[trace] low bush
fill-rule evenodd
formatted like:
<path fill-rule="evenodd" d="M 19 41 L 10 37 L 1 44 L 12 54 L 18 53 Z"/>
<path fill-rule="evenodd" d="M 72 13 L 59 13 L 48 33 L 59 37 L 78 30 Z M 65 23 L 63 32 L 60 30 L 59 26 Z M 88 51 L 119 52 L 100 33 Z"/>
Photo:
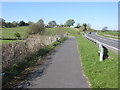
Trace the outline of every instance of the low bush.
<path fill-rule="evenodd" d="M 34 23 L 30 25 L 28 30 L 28 34 L 38 34 L 36 33 L 42 34 L 44 32 L 45 28 L 43 23 L 37 22 L 38 23 Z"/>
<path fill-rule="evenodd" d="M 17 39 L 19 40 L 21 37 L 20 32 L 19 34 L 18 32 L 14 34 Z"/>

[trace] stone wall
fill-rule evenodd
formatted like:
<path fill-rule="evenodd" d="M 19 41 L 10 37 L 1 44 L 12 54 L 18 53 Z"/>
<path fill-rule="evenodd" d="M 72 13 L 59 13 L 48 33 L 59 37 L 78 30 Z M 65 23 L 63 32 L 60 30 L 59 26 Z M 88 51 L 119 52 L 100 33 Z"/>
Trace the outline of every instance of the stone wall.
<path fill-rule="evenodd" d="M 45 46 L 50 44 L 54 42 L 58 39 L 59 39 L 63 38 L 59 36 L 43 36 L 35 35 L 33 36 L 32 36 L 25 41 L 21 42 L 17 42 L 8 44 L 2 45 L 2 65 L 3 69 L 8 67 L 13 64 L 16 64 L 23 61 L 23 59 L 24 61 L 26 57 L 28 57 L 33 54 L 37 51 Z"/>

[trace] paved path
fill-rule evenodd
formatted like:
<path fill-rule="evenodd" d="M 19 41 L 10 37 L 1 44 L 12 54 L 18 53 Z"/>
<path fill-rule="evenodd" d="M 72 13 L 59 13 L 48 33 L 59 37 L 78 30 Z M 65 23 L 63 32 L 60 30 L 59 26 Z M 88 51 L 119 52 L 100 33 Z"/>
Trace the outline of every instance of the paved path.
<path fill-rule="evenodd" d="M 52 54 L 50 55 L 48 60 L 46 61 L 49 61 L 45 64 L 43 65 L 47 66 L 47 70 L 46 68 L 44 75 L 40 75 L 39 73 L 38 75 L 32 74 L 34 75 L 30 77 L 32 78 L 30 82 L 31 83 L 29 87 L 28 85 L 27 88 L 88 88 L 88 84 L 87 81 L 83 75 L 82 70 L 82 68 L 80 64 L 80 60 L 77 48 L 77 44 L 75 38 L 76 37 L 70 37 L 69 39 L 59 45 L 54 49 Z M 41 67 L 42 66 L 38 66 L 37 70 L 36 70 L 38 73 L 42 71 L 39 71 Z M 49 64 L 51 65 L 48 65 Z"/>

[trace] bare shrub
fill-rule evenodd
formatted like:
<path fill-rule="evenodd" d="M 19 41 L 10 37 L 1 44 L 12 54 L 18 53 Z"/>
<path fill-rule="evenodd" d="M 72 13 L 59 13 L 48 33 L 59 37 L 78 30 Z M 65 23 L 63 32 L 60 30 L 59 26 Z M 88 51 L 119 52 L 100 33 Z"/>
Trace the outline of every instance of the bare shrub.
<path fill-rule="evenodd" d="M 35 23 L 34 23 L 29 26 L 28 33 L 31 34 L 39 34 L 37 33 L 42 34 L 44 32 L 45 28 L 43 23 L 39 22 Z"/>

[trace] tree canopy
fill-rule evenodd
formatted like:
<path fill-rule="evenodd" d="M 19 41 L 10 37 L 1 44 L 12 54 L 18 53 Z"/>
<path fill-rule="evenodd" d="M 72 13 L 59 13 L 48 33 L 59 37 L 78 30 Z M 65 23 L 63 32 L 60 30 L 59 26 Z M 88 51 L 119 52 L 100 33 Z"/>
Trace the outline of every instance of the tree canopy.
<path fill-rule="evenodd" d="M 74 25 L 75 21 L 72 19 L 70 19 L 66 21 L 65 25 L 69 27 Z"/>
<path fill-rule="evenodd" d="M 43 19 L 40 19 L 39 21 L 38 19 L 38 23 L 44 24 L 44 23 Z"/>
<path fill-rule="evenodd" d="M 102 30 L 107 30 L 109 28 L 107 27 L 103 27 Z"/>
<path fill-rule="evenodd" d="M 81 26 L 79 22 L 75 27 L 76 28 L 80 28 Z"/>
<path fill-rule="evenodd" d="M 0 18 L 0 27 L 3 27 L 5 24 L 5 20 L 2 18 Z"/>
<path fill-rule="evenodd" d="M 82 26 L 84 27 L 83 31 L 86 31 L 87 29 L 87 24 L 85 22 Z"/>
<path fill-rule="evenodd" d="M 25 26 L 25 22 L 24 21 L 20 21 L 19 24 L 19 26 Z"/>
<path fill-rule="evenodd" d="M 53 20 L 48 23 L 49 27 L 53 27 L 57 25 L 56 21 Z"/>

